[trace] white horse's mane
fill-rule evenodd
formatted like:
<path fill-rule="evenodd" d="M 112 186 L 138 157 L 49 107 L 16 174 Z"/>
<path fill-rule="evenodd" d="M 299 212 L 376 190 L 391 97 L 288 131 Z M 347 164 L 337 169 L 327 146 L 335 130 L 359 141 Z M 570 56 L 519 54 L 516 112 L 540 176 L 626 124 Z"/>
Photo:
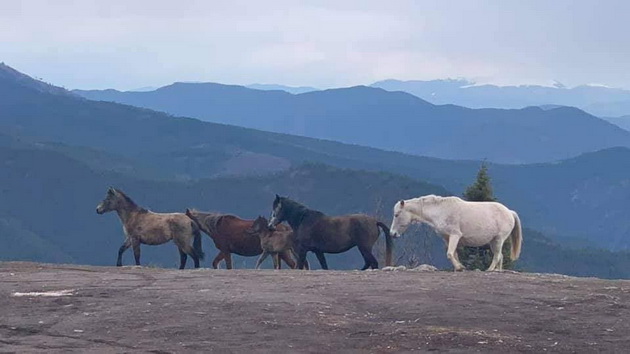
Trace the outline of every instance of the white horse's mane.
<path fill-rule="evenodd" d="M 462 200 L 463 199 L 453 196 L 449 196 L 445 197 L 432 194 L 428 195 L 427 195 L 416 198 L 410 199 L 404 202 L 420 203 L 424 203 L 426 202 L 434 204 L 441 204 L 452 203 L 457 202 Z"/>

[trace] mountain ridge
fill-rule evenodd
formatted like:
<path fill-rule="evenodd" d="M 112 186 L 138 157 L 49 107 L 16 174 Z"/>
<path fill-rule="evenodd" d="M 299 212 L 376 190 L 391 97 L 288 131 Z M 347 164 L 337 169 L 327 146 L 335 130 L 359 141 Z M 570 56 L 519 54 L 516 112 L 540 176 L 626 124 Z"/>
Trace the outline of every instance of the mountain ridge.
<path fill-rule="evenodd" d="M 417 155 L 448 159 L 481 160 L 512 164 L 545 162 L 564 159 L 588 152 L 616 146 L 630 146 L 630 133 L 608 122 L 577 109 L 565 107 L 544 110 L 531 107 L 511 110 L 486 108 L 473 109 L 452 105 L 434 105 L 416 96 L 403 92 L 388 92 L 384 89 L 362 86 L 316 91 L 294 95 L 278 91 L 259 91 L 233 85 L 224 85 L 211 83 L 197 84 L 178 83 L 150 92 L 75 92 L 87 98 L 128 104 L 160 111 L 179 116 L 188 116 L 208 121 L 282 133 L 336 141 Z"/>
<path fill-rule="evenodd" d="M 580 85 L 570 88 L 558 83 L 552 86 L 532 85 L 502 86 L 487 84 L 478 85 L 474 82 L 463 79 L 429 80 L 404 80 L 388 79 L 374 83 L 370 86 L 383 88 L 392 91 L 405 91 L 436 104 L 444 104 L 451 103 L 472 108 L 480 108 L 487 107 L 513 109 L 517 109 L 529 106 L 551 105 L 575 106 L 596 116 L 618 116 L 630 114 L 630 90 L 591 85 Z"/>

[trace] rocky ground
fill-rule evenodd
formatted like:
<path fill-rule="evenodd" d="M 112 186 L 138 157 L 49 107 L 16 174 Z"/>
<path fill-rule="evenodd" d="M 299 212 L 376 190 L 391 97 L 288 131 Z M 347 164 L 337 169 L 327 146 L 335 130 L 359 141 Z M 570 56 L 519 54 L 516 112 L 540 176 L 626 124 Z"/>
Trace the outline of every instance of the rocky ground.
<path fill-rule="evenodd" d="M 575 278 L 555 275 L 471 272 L 462 273 L 402 271 L 336 271 L 172 270 L 137 267 L 109 267 L 67 266 L 27 263 L 0 263 L 0 352 L 61 352 L 74 351 L 123 352 L 138 351 L 159 353 L 212 351 L 225 352 L 387 352 L 438 351 L 463 352 L 625 352 L 630 346 L 630 282 Z"/>

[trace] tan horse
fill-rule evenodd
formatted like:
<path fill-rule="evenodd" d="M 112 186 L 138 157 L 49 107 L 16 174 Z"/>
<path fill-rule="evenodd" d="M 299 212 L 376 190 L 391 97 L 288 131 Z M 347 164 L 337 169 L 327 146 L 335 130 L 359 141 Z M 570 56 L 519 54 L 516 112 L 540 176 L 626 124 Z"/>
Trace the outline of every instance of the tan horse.
<path fill-rule="evenodd" d="M 256 234 L 260 239 L 261 247 L 263 251 L 256 264 L 256 269 L 260 269 L 262 262 L 271 254 L 274 266 L 274 269 L 280 269 L 280 254 L 289 251 L 297 260 L 297 255 L 293 248 L 293 232 L 290 227 L 282 224 L 280 224 L 276 227 L 275 231 L 268 227 L 268 220 L 260 215 L 254 222 L 252 229 L 252 233 Z M 307 261 L 305 263 L 305 268 L 309 270 L 309 265 Z"/>
<path fill-rule="evenodd" d="M 126 239 L 118 251 L 117 266 L 122 266 L 122 255 L 129 247 L 133 248 L 136 265 L 140 265 L 140 244 L 159 245 L 173 240 L 179 250 L 180 256 L 180 269 L 185 268 L 188 254 L 193 258 L 195 268 L 199 268 L 199 262 L 204 256 L 202 249 L 201 234 L 198 226 L 182 213 L 155 213 L 140 207 L 121 191 L 110 187 L 105 198 L 96 208 L 97 213 L 102 214 L 112 211 L 116 211 L 122 223 Z"/>
<path fill-rule="evenodd" d="M 256 256 L 262 253 L 260 238 L 252 232 L 253 220 L 243 220 L 233 215 L 216 213 L 207 213 L 201 212 L 191 209 L 186 209 L 186 215 L 195 222 L 202 231 L 211 237 L 217 248 L 220 252 L 214 259 L 212 264 L 213 268 L 217 269 L 220 262 L 225 259 L 227 269 L 232 269 L 233 266 L 231 254 L 233 253 L 243 256 Z M 289 267 L 295 268 L 295 264 L 289 251 L 285 251 L 279 255 Z"/>

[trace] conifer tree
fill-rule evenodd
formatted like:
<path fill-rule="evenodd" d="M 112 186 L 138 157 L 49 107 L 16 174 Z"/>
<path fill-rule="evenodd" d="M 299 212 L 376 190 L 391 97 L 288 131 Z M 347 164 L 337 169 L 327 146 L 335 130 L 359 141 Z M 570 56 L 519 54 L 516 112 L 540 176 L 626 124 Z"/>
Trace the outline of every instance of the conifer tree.
<path fill-rule="evenodd" d="M 463 194 L 463 198 L 468 201 L 478 202 L 489 201 L 496 201 L 488 172 L 488 165 L 484 162 L 479 169 L 476 180 L 473 184 L 469 186 Z M 488 245 L 481 247 L 463 247 L 458 249 L 458 253 L 461 263 L 468 269 L 473 270 L 475 269 L 486 270 L 492 262 L 492 253 Z M 504 244 L 503 249 L 504 263 L 504 269 L 510 269 L 512 265 L 509 257 L 510 241 L 509 238 Z"/>

